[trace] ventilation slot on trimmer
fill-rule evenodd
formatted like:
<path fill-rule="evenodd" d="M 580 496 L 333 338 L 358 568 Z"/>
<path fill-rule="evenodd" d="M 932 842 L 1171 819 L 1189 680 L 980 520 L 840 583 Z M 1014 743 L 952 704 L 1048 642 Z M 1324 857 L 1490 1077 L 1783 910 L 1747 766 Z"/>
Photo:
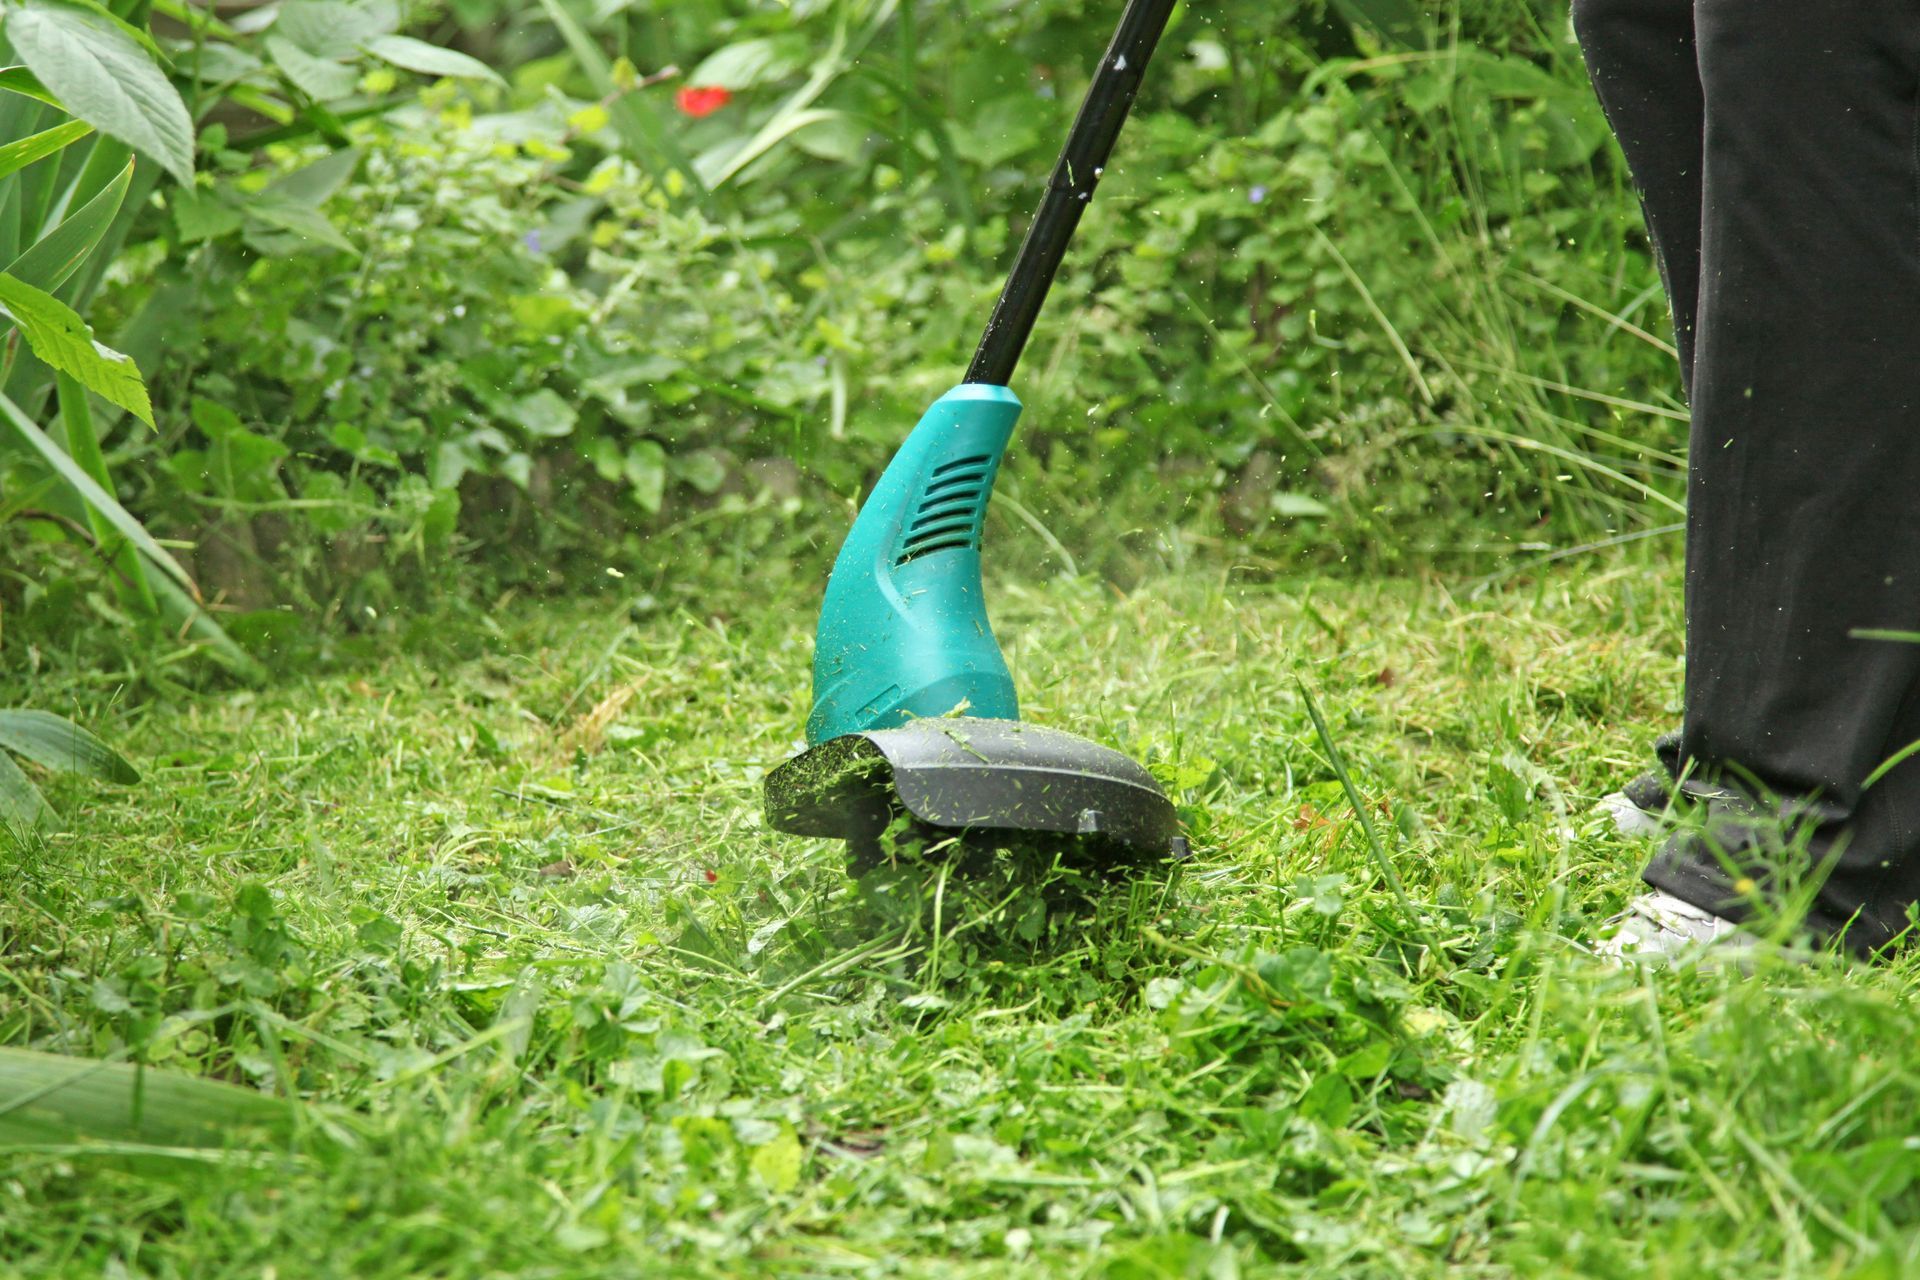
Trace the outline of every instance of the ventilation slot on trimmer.
<path fill-rule="evenodd" d="M 990 455 L 980 454 L 949 461 L 934 467 L 930 473 L 930 477 L 938 477 L 963 468 L 975 468 L 982 467 L 991 460 Z"/>
<path fill-rule="evenodd" d="M 940 550 L 978 548 L 981 524 L 988 491 L 988 473 L 993 459 L 985 454 L 948 461 L 932 469 L 920 499 L 906 524 L 902 543 L 895 564 L 904 564 L 913 559 Z"/>

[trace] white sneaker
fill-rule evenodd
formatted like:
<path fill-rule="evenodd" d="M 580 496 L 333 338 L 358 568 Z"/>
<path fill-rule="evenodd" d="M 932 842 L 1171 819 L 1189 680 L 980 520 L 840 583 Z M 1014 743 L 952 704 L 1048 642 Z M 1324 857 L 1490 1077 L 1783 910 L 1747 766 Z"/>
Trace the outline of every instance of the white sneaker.
<path fill-rule="evenodd" d="M 1616 931 L 1593 946 L 1595 954 L 1619 963 L 1631 961 L 1659 964 L 1698 959 L 1693 953 L 1712 947 L 1746 951 L 1756 942 L 1751 934 L 1739 933 L 1737 925 L 1662 891 L 1653 891 L 1634 900 L 1625 911 L 1608 922 L 1617 926 Z"/>
<path fill-rule="evenodd" d="M 1660 814 L 1644 808 L 1624 790 L 1608 794 L 1599 801 L 1597 808 L 1609 818 L 1620 835 L 1629 839 L 1651 839 L 1664 833 L 1668 827 Z"/>
<path fill-rule="evenodd" d="M 1597 808 L 1609 817 L 1620 834 L 1629 838 L 1649 838 L 1664 834 L 1674 826 L 1676 785 L 1671 775 L 1661 768 L 1634 777 L 1620 789 L 1603 797 Z"/>

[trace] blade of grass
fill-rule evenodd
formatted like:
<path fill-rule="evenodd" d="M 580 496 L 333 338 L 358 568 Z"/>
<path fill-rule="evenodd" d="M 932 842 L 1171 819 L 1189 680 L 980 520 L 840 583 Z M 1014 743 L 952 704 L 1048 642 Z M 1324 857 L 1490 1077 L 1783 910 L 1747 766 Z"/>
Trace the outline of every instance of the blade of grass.
<path fill-rule="evenodd" d="M 1406 894 L 1403 883 L 1372 823 L 1363 799 L 1353 781 L 1314 697 L 1303 679 L 1296 678 L 1296 684 L 1302 695 L 1318 739 L 1360 825 L 1378 867 L 1407 924 L 1418 933 L 1424 933 L 1419 918 Z"/>
<path fill-rule="evenodd" d="M 295 1110 L 287 1101 L 238 1086 L 122 1062 L 80 1058 L 0 1046 L 0 1146 L 81 1141 L 121 1142 L 217 1150 L 256 1133 L 279 1137 L 291 1130 Z"/>
<path fill-rule="evenodd" d="M 1552 296 L 1604 321 L 1612 328 L 1643 341 L 1671 358 L 1679 358 L 1676 347 L 1619 315 L 1543 278 L 1521 269 L 1511 268 L 1512 275 L 1531 284 Z"/>
<path fill-rule="evenodd" d="M 76 490 L 90 507 L 97 509 L 110 526 L 173 579 L 197 601 L 201 599 L 192 579 L 173 557 L 153 539 L 142 524 L 92 478 L 8 397 L 0 393 L 0 416 L 27 445 Z"/>
<path fill-rule="evenodd" d="M 0 830 L 17 835 L 35 829 L 51 810 L 38 789 L 8 754 L 0 750 Z"/>
<path fill-rule="evenodd" d="M 92 132 L 92 127 L 81 121 L 70 121 L 0 147 L 0 176 L 8 175 L 62 149 Z"/>
<path fill-rule="evenodd" d="M 136 168 L 130 159 L 107 185 L 21 253 L 7 267 L 5 272 L 50 293 L 63 284 L 101 243 L 123 205 Z"/>
<path fill-rule="evenodd" d="M 69 455 L 105 492 L 114 493 L 114 486 L 98 442 L 85 388 L 67 372 L 56 372 L 56 393 Z M 158 614 L 158 605 L 139 554 L 123 540 L 100 512 L 88 505 L 88 523 L 103 554 L 110 555 L 119 573 L 118 588 L 128 606 L 149 617 Z"/>
<path fill-rule="evenodd" d="M 1674 513 L 1685 516 L 1686 509 L 1683 503 L 1672 498 L 1659 490 L 1585 454 L 1543 441 L 1490 427 L 1455 424 L 1443 430 L 1476 436 L 1510 445 L 1522 450 L 1543 453 L 1604 476 L 1637 493 L 1644 499 L 1666 507 Z M 1436 428 L 1431 434 L 1441 434 L 1443 429 Z"/>
<path fill-rule="evenodd" d="M 1435 402 L 1435 397 L 1409 347 L 1376 301 L 1371 290 L 1331 238 L 1315 224 L 1311 229 L 1316 239 L 1332 256 L 1343 274 L 1358 292 L 1365 308 L 1381 327 L 1393 349 L 1407 369 L 1424 402 L 1430 406 Z"/>
<path fill-rule="evenodd" d="M 41 709 L 0 709 L 0 746 L 49 769 L 76 773 L 121 785 L 133 785 L 141 779 L 133 765 L 101 739 L 67 720 Z"/>

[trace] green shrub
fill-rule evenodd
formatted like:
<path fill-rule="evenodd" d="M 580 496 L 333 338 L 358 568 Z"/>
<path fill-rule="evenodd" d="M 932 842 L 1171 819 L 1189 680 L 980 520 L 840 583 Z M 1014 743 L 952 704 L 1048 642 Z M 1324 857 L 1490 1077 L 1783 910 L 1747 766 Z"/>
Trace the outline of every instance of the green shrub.
<path fill-rule="evenodd" d="M 511 144 L 458 105 L 356 130 L 357 149 L 311 162 L 305 152 L 282 157 L 283 184 L 329 167 L 321 209 L 343 241 L 290 244 L 270 257 L 238 230 L 197 247 L 183 272 L 167 265 L 117 299 L 127 311 L 164 309 L 169 317 L 167 402 L 144 501 L 187 529 L 243 544 L 242 584 L 279 572 L 271 587 L 299 591 L 300 571 L 362 571 L 372 562 L 354 550 L 368 544 L 445 556 L 457 530 L 491 550 L 534 534 L 535 549 L 615 542 L 622 526 L 661 512 L 669 489 L 710 496 L 737 477 L 745 460 L 785 449 L 805 406 L 826 396 L 831 325 L 818 325 L 775 274 L 772 255 L 664 197 L 653 181 L 619 158 L 605 158 L 576 182 L 557 175 L 568 156 L 553 133 Z"/>
<path fill-rule="evenodd" d="M 245 172 L 270 142 L 344 142 L 344 119 L 383 112 L 402 72 L 485 81 L 494 73 L 468 56 L 398 34 L 402 10 L 381 0 L 289 0 L 268 12 L 272 33 L 259 39 L 260 21 L 231 26 L 210 10 L 125 0 L 79 5 L 60 0 L 20 0 L 0 14 L 0 248 L 0 321 L 0 543 L 10 551 L 0 582 L 0 607 L 26 602 L 59 616 L 80 592 L 71 570 L 60 568 L 59 547 L 84 549 L 110 577 L 113 597 L 89 596 L 95 612 L 143 634 L 210 651 L 238 672 L 255 666 L 214 621 L 192 577 L 123 503 L 103 445 L 126 414 L 151 428 L 154 418 L 138 360 L 98 343 L 84 318 L 103 279 L 180 268 L 178 249 L 233 231 L 263 255 L 311 241 L 347 245 L 316 208 L 352 163 L 340 153 L 275 183 L 253 173 L 211 192 L 197 169 L 205 156 L 227 172 Z M 209 448 L 163 459 L 176 473 L 218 472 L 231 501 L 271 501 L 276 444 L 239 428 L 235 415 L 214 401 L 194 401 Z M 121 336 L 149 368 L 176 354 L 170 309 L 162 306 Z M 173 213 L 171 239 L 150 240 L 151 210 L 164 203 Z M 230 148 L 227 121 L 249 125 L 247 140 Z M 217 112 L 224 119 L 201 131 L 197 123 Z"/>
<path fill-rule="evenodd" d="M 1300 93 L 1247 136 L 1224 135 L 1171 111 L 1144 120 L 1110 209 L 1089 224 L 1082 259 L 1102 266 L 1096 294 L 1096 363 L 1141 369 L 1118 419 L 1169 426 L 1146 434 L 1230 468 L 1263 453 L 1278 455 L 1271 491 L 1280 513 L 1345 500 L 1358 527 L 1392 525 L 1420 515 L 1471 516 L 1512 531 L 1537 521 L 1576 536 L 1640 518 L 1644 486 L 1671 492 L 1678 477 L 1659 457 L 1679 444 L 1671 419 L 1654 414 L 1615 424 L 1613 410 L 1595 411 L 1593 392 L 1671 382 L 1671 357 L 1651 342 L 1601 333 L 1589 310 L 1615 311 L 1620 295 L 1646 300 L 1657 286 L 1651 263 L 1627 237 L 1620 192 L 1606 165 L 1604 124 L 1584 89 L 1520 56 L 1461 49 L 1456 58 L 1354 70 L 1329 63 L 1310 74 Z"/>
<path fill-rule="evenodd" d="M 412 106 L 345 126 L 351 153 L 286 145 L 169 207 L 143 248 L 123 259 L 111 305 L 126 332 L 166 338 L 127 346 L 157 368 L 158 437 L 121 441 L 121 462 L 151 461 L 133 506 L 200 544 L 199 568 L 232 604 L 365 612 L 451 556 L 536 580 L 567 561 L 669 567 L 690 528 L 745 542 L 837 523 L 922 408 L 959 373 L 1112 14 L 1076 4 L 983 7 L 973 15 L 873 5 L 774 12 L 718 4 L 608 11 L 591 31 L 556 6 L 519 34 L 510 86 L 440 84 Z M 1173 33 L 1018 380 L 1029 410 L 1005 489 L 1054 544 L 1098 549 L 1093 567 L 1123 573 L 1128 556 L 1175 554 L 1113 528 L 1183 524 L 1269 549 L 1380 561 L 1563 543 L 1653 522 L 1678 488 L 1672 368 L 1655 337 L 1656 279 L 1560 12 L 1517 3 L 1461 13 L 1458 31 L 1390 5 L 1191 10 Z M 662 87 L 596 50 L 637 47 L 694 69 Z M 723 83 L 733 98 L 712 115 L 676 117 L 674 85 Z M 266 205 L 279 220 L 205 215 Z"/>

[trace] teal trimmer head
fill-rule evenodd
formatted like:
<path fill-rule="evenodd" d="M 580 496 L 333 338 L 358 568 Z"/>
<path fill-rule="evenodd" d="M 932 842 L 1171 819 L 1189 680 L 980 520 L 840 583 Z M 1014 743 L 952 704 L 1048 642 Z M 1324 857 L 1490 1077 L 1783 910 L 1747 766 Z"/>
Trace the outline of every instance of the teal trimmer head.
<path fill-rule="evenodd" d="M 817 745 L 844 735 L 957 712 L 985 717 L 1019 719 L 1014 684 L 989 625 L 982 597 L 980 537 L 995 474 L 1022 407 L 1012 392 L 1001 386 L 964 383 L 947 392 L 929 408 L 867 498 L 837 558 L 826 592 L 817 632 L 813 673 L 815 702 L 807 725 L 808 744 Z"/>
<path fill-rule="evenodd" d="M 1066 733 L 1023 725 L 1010 673 L 989 625 L 982 594 L 981 536 L 993 482 L 1022 406 L 1007 385 L 1069 242 L 1121 129 L 1175 0 L 1128 0 L 964 381 L 929 406 L 864 503 L 832 569 L 818 626 L 806 752 L 769 773 L 764 791 L 769 821 L 780 831 L 848 840 L 858 853 L 872 853 L 882 832 L 902 816 L 924 826 L 994 842 L 1018 831 L 1072 835 L 1121 854 L 1161 856 L 1183 850 L 1172 805 L 1145 769 L 1122 754 Z"/>

